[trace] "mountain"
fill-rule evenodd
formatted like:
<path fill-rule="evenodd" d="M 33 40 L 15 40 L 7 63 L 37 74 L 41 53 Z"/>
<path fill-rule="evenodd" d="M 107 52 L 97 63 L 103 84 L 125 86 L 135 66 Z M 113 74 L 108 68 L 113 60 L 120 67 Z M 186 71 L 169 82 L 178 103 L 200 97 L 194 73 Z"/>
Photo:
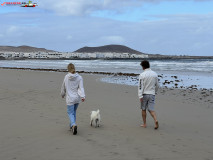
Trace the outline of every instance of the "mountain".
<path fill-rule="evenodd" d="M 96 52 L 103 53 L 107 53 L 111 52 L 116 53 L 123 53 L 138 54 L 145 54 L 141 52 L 140 52 L 125 46 L 121 45 L 104 45 L 106 46 L 94 47 L 84 47 L 79 49 L 73 52 L 84 53 L 92 53 Z"/>
<path fill-rule="evenodd" d="M 94 47 L 84 47 L 79 49 L 73 52 L 84 53 L 96 53 L 94 52 L 103 53 L 107 53 L 111 52 L 112 53 L 125 53 L 134 54 L 138 54 L 140 55 L 145 53 L 140 52 L 125 46 L 121 45 L 104 45 L 106 46 Z M 44 48 L 38 48 L 24 45 L 22 46 L 16 46 L 18 47 L 12 46 L 0 46 L 0 52 L 56 52 L 52 50 L 48 50 Z"/>
<path fill-rule="evenodd" d="M 28 46 L 22 45 L 24 46 L 13 47 L 15 46 L 0 46 L 0 51 L 9 52 L 53 52 L 55 51 L 49 50 L 44 49 L 46 48 L 39 48 Z"/>

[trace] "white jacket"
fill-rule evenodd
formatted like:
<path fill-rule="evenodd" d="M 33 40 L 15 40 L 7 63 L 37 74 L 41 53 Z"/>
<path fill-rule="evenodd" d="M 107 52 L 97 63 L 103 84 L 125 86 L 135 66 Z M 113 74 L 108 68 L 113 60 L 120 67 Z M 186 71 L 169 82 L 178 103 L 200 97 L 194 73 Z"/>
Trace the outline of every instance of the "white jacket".
<path fill-rule="evenodd" d="M 85 96 L 83 84 L 83 79 L 78 73 L 72 74 L 73 73 L 69 73 L 65 76 L 61 89 L 61 96 L 65 96 L 66 94 L 66 101 L 67 105 L 72 105 L 78 103 L 80 103 L 81 99 L 81 98 L 85 98 Z"/>
<path fill-rule="evenodd" d="M 149 68 L 148 68 L 144 70 L 144 72 L 139 75 L 139 79 L 138 92 L 139 99 L 142 98 L 143 98 L 143 94 L 150 94 L 155 95 L 155 94 L 157 91 L 159 87 L 158 81 L 158 77 L 156 73 Z"/>

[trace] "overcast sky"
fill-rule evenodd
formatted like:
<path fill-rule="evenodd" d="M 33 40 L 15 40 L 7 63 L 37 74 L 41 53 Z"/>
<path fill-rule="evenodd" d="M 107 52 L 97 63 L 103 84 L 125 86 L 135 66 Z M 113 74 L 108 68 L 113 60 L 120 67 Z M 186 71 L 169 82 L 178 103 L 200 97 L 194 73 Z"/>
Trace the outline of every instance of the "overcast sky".
<path fill-rule="evenodd" d="M 39 5 L 36 7 L 23 7 L 7 5 L 0 5 L 0 45 L 6 45 L 15 46 L 26 45 L 61 51 L 73 51 L 85 46 L 89 46 L 93 47 L 112 44 L 116 44 L 125 45 L 136 50 L 146 53 L 155 54 L 178 55 L 203 55 L 207 56 L 209 55 L 213 56 L 213 0 L 34 0 Z M 1 4 L 5 2 L 25 2 L 17 0 L 0 0 Z"/>

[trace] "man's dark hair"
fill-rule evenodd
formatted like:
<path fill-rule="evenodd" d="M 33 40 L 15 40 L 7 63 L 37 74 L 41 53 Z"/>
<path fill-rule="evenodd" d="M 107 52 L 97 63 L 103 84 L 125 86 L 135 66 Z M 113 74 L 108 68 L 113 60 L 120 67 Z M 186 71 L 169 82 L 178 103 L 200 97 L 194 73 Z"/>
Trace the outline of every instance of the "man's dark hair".
<path fill-rule="evenodd" d="M 147 68 L 151 68 L 150 67 L 149 61 L 145 60 L 143 61 L 142 61 L 140 65 L 145 69 Z"/>

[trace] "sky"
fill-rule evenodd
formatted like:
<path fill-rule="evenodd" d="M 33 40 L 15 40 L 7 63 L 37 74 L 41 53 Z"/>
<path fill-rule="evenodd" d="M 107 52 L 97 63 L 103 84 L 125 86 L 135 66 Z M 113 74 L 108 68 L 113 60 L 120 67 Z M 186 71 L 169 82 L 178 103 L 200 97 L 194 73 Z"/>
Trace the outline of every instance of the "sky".
<path fill-rule="evenodd" d="M 144 53 L 154 54 L 173 55 L 211 56 L 213 56 L 213 0 L 35 0 L 31 2 L 39 4 L 35 7 L 21 7 L 17 5 L 7 5 L 3 2 L 29 2 L 16 0 L 0 0 L 0 29 L 0 46 L 16 46 L 27 45 L 35 47 L 44 48 L 64 52 L 71 52 L 86 46 L 94 47 L 113 44 L 124 45 Z"/>

